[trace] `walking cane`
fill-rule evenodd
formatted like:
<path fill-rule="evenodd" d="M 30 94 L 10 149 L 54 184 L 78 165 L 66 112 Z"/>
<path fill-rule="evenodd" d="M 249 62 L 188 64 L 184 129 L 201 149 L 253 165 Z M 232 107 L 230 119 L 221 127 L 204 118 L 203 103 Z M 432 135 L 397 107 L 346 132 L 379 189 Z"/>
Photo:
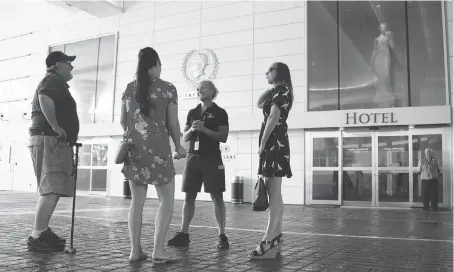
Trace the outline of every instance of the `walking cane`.
<path fill-rule="evenodd" d="M 73 171 L 72 176 L 74 176 L 74 191 L 72 209 L 72 217 L 71 228 L 70 243 L 70 247 L 65 249 L 65 253 L 71 254 L 75 254 L 76 250 L 73 245 L 74 224 L 75 210 L 76 195 L 77 179 L 78 159 L 78 154 L 79 148 L 83 145 L 80 143 L 69 143 L 69 145 L 74 152 L 74 147 L 76 148 L 75 155 L 75 157 L 73 167 Z"/>

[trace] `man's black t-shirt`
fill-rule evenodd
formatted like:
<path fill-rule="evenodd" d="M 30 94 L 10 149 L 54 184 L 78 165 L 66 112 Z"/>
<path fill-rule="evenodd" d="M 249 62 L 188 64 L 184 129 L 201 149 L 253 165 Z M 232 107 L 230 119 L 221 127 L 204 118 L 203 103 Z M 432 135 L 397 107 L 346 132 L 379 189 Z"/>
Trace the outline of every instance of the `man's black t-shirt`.
<path fill-rule="evenodd" d="M 198 120 L 204 120 L 204 127 L 217 132 L 219 131 L 219 126 L 229 125 L 227 112 L 216 104 L 214 102 L 213 105 L 205 110 L 202 116 L 202 109 L 200 104 L 195 108 L 190 110 L 187 116 L 186 126 L 192 126 L 192 122 Z M 194 132 L 191 136 L 190 141 L 190 145 L 188 153 L 197 154 L 213 154 L 220 153 L 219 142 L 215 140 L 203 133 Z M 197 138 L 197 134 L 199 134 L 199 150 L 197 151 L 194 150 L 194 144 Z"/>
<path fill-rule="evenodd" d="M 57 136 L 48 122 L 41 110 L 39 99 L 39 95 L 45 95 L 53 100 L 55 107 L 55 114 L 58 125 L 66 131 L 69 142 L 76 142 L 78 137 L 79 129 L 79 122 L 76 103 L 69 91 L 68 86 L 64 79 L 58 74 L 54 72 L 49 72 L 38 85 L 32 101 L 32 109 L 31 116 L 32 124 L 29 130 L 31 136 L 36 135 Z"/>

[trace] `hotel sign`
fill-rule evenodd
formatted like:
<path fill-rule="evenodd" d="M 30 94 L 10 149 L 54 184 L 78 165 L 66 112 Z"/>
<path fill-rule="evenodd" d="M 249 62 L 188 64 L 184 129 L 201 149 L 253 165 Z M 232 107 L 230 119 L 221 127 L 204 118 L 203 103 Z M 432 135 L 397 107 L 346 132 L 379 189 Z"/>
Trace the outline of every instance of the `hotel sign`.
<path fill-rule="evenodd" d="M 395 124 L 399 122 L 397 120 L 394 112 L 388 112 L 380 113 L 378 112 L 368 113 L 348 112 L 346 113 L 345 114 L 345 125 L 356 125 L 358 124 L 375 126 L 373 125 Z"/>

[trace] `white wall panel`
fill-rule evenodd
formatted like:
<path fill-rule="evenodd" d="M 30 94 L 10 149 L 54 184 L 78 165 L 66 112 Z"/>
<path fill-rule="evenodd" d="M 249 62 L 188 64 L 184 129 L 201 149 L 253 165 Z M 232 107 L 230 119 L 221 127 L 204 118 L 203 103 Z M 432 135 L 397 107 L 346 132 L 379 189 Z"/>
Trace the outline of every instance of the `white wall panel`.
<path fill-rule="evenodd" d="M 196 10 L 194 11 L 190 11 L 180 14 L 169 16 L 162 17 L 158 17 L 155 19 L 155 23 L 154 27 L 155 31 L 159 30 L 172 28 L 197 24 L 200 24 L 201 21 L 200 16 L 200 10 Z"/>
<path fill-rule="evenodd" d="M 161 5 L 156 5 L 156 18 L 168 16 L 178 14 L 183 14 L 192 11 L 201 9 L 201 1 L 177 1 L 175 2 L 171 2 Z"/>
<path fill-rule="evenodd" d="M 117 63 L 122 62 L 137 61 L 139 52 L 142 47 L 135 47 L 133 48 L 123 49 L 119 49 L 117 55 Z"/>
<path fill-rule="evenodd" d="M 120 26 L 120 16 L 112 16 L 110 17 L 102 18 L 99 23 L 99 31 L 100 35 L 114 33 L 118 31 Z"/>
<path fill-rule="evenodd" d="M 249 15 L 253 14 L 254 4 L 253 2 L 242 2 L 226 5 L 218 6 L 210 8 L 202 9 L 202 13 L 201 18 L 202 18 L 202 22 L 206 22 L 224 19 Z"/>
<path fill-rule="evenodd" d="M 127 36 L 123 37 L 121 33 L 120 34 L 118 45 L 118 50 L 133 48 L 151 46 L 153 41 L 153 34 L 151 33 L 147 33 L 135 35 Z"/>
<path fill-rule="evenodd" d="M 156 31 L 154 33 L 154 42 L 157 43 L 163 43 L 173 41 L 184 40 L 194 38 L 198 38 L 200 35 L 200 25 L 191 25 L 189 26 L 179 27 L 177 28 L 167 29 Z"/>
<path fill-rule="evenodd" d="M 150 19 L 150 20 L 139 21 L 134 23 L 126 24 L 121 25 L 119 29 L 120 32 L 122 37 L 124 37 L 132 35 L 136 35 L 140 34 L 149 33 L 153 31 L 153 23 L 154 21 Z"/>
<path fill-rule="evenodd" d="M 254 30 L 254 43 L 262 43 L 266 42 L 279 41 L 293 39 L 302 38 L 303 36 L 305 24 L 303 23 L 295 23 L 291 24 L 283 25 L 261 28 Z"/>
<path fill-rule="evenodd" d="M 182 54 L 167 55 L 161 56 L 160 54 L 160 57 L 162 65 L 162 70 L 171 69 L 180 69 L 182 65 L 184 59 L 187 54 L 188 53 L 180 53 Z M 159 54 L 161 53 L 159 52 L 158 52 Z"/>
<path fill-rule="evenodd" d="M 203 0 L 202 3 L 202 8 L 205 9 L 214 7 L 218 6 L 229 5 L 235 3 L 231 1 L 207 1 Z"/>
<path fill-rule="evenodd" d="M 149 20 L 154 18 L 154 8 L 146 8 L 148 9 L 143 9 L 135 10 L 121 14 L 120 17 L 120 25 L 122 26 L 133 23 L 138 22 Z"/>
<path fill-rule="evenodd" d="M 234 47 L 220 48 L 213 50 L 217 56 L 219 62 L 221 63 L 238 61 L 245 60 L 249 60 L 253 59 L 253 46 L 252 44 L 250 45 L 238 46 Z"/>
<path fill-rule="evenodd" d="M 253 27 L 253 15 L 247 15 L 249 16 L 244 16 L 233 18 L 213 21 L 202 23 L 201 28 L 201 36 L 207 36 L 238 31 L 252 29 Z"/>
<path fill-rule="evenodd" d="M 201 38 L 201 48 L 209 48 L 213 49 L 244 45 L 248 45 L 253 43 L 253 30 L 248 30 L 244 31 L 240 31 L 236 32 L 204 37 Z"/>
<path fill-rule="evenodd" d="M 305 1 L 256 1 L 254 10 L 256 14 L 269 12 L 273 12 L 278 10 L 293 9 L 301 7 L 305 5 Z"/>
<path fill-rule="evenodd" d="M 239 76 L 227 78 L 216 78 L 214 81 L 220 93 L 221 92 L 232 92 L 248 90 L 252 90 L 252 79 L 253 79 L 252 75 L 247 75 L 245 76 Z"/>
<path fill-rule="evenodd" d="M 194 38 L 196 39 L 191 39 L 176 41 L 165 43 L 154 43 L 153 46 L 160 56 L 179 54 L 185 53 L 189 53 L 189 51 L 200 48 L 199 47 L 199 38 Z"/>
<path fill-rule="evenodd" d="M 254 44 L 254 52 L 255 58 L 261 58 L 277 56 L 295 55 L 304 53 L 303 49 L 304 49 L 304 39 L 293 39 L 295 40 L 290 40 L 271 42 L 268 43 Z"/>
<path fill-rule="evenodd" d="M 294 23 L 303 22 L 305 12 L 305 8 L 302 7 L 298 8 L 284 10 L 271 12 L 259 14 L 255 14 L 254 21 L 254 27 L 257 28 L 282 25 Z"/>
<path fill-rule="evenodd" d="M 252 104 L 252 95 L 250 91 L 241 91 L 239 92 L 223 92 L 222 95 L 219 95 L 216 100 L 221 105 L 226 108 L 231 107 L 236 107 L 251 106 Z"/>
<path fill-rule="evenodd" d="M 251 75 L 252 74 L 253 66 L 253 61 L 251 60 L 247 60 L 243 61 L 240 61 L 224 63 L 219 64 L 219 67 L 217 75 L 218 78 L 229 78 L 233 76 Z"/>

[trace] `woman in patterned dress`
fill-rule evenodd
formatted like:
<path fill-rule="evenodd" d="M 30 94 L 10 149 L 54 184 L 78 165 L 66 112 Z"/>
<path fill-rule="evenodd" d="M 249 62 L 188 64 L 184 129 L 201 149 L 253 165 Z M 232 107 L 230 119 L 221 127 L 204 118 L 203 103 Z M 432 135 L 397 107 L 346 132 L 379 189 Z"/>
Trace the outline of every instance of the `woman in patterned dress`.
<path fill-rule="evenodd" d="M 132 197 L 128 218 L 129 231 L 131 242 L 131 248 L 130 261 L 139 261 L 147 259 L 148 255 L 143 251 L 140 242 L 143 209 L 147 192 L 148 184 L 154 185 L 160 202 L 155 221 L 154 246 L 152 257 L 153 261 L 160 262 L 171 260 L 171 255 L 164 250 L 164 241 L 173 213 L 175 184 L 174 179 L 175 173 L 169 140 L 170 135 L 176 147 L 177 158 L 186 157 L 186 152 L 180 143 L 180 127 L 178 117 L 178 98 L 176 89 L 173 84 L 160 79 L 161 63 L 157 52 L 149 46 L 140 50 L 135 82 L 129 83 L 122 97 L 121 122 L 124 132 L 124 140 L 130 143 L 129 147 L 128 156 L 122 171 L 129 181 Z"/>
<path fill-rule="evenodd" d="M 267 228 L 263 240 L 257 248 L 249 253 L 249 256 L 254 259 L 274 259 L 277 253 L 280 252 L 282 243 L 282 221 L 284 208 L 281 191 L 282 177 L 292 178 L 292 174 L 290 163 L 290 149 L 289 145 L 287 119 L 293 103 L 293 91 L 290 73 L 288 66 L 283 63 L 278 62 L 271 65 L 266 75 L 269 84 L 274 86 L 262 94 L 259 98 L 258 103 L 258 107 L 263 109 L 264 120 L 262 124 L 259 139 L 259 165 L 258 174 L 264 178 L 268 189 L 269 199 L 269 218 Z"/>

